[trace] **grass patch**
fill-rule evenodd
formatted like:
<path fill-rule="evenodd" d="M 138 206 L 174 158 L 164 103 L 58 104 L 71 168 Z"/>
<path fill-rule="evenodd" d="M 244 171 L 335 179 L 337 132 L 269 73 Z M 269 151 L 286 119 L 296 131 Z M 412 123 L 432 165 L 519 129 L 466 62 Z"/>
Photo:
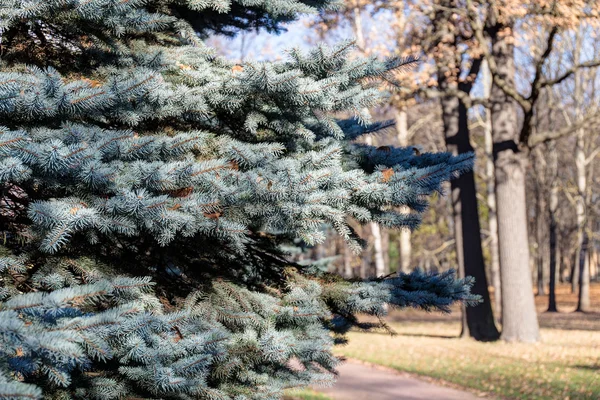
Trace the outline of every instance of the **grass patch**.
<path fill-rule="evenodd" d="M 537 344 L 526 344 L 498 342 L 492 343 L 482 343 L 467 339 L 457 338 L 460 332 L 459 311 L 448 317 L 409 311 L 392 312 L 390 325 L 398 334 L 350 332 L 348 345 L 336 349 L 336 354 L 393 368 L 399 370 L 440 379 L 460 386 L 494 394 L 503 398 L 535 400 L 552 399 L 600 399 L 600 314 L 563 313 L 553 314 L 540 314 L 542 342 Z M 600 285 L 595 285 L 596 293 L 600 293 Z M 549 327 L 556 325 L 561 329 Z"/>
<path fill-rule="evenodd" d="M 331 400 L 331 398 L 321 393 L 319 393 L 311 389 L 296 389 L 287 391 L 284 400 Z"/>

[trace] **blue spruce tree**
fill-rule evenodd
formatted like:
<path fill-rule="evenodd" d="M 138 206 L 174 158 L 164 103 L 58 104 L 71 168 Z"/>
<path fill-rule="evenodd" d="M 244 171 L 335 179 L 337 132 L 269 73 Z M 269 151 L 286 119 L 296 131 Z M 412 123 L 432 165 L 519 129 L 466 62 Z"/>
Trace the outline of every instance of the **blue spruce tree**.
<path fill-rule="evenodd" d="M 241 30 L 261 28 L 277 33 L 282 22 L 335 5 L 331 0 L 0 0 L 0 337 L 0 399 L 279 399 L 286 388 L 331 382 L 337 361 L 330 350 L 352 326 L 370 327 L 357 321 L 357 312 L 383 316 L 388 305 L 446 311 L 453 302 L 477 302 L 469 292 L 470 280 L 456 280 L 451 272 L 431 276 L 419 272 L 355 283 L 289 261 L 283 248 L 298 239 L 311 246 L 323 240 L 322 225 L 330 225 L 358 252 L 362 242 L 350 226 L 350 220 L 393 228 L 415 227 L 431 193 L 440 190 L 441 183 L 472 167 L 472 155 L 414 154 L 411 149 L 364 146 L 354 140 L 388 127 L 389 123 L 373 122 L 364 110 L 377 104 L 381 96 L 376 84 L 411 60 L 349 59 L 350 43 L 303 52 L 292 48 L 284 62 L 235 65 L 217 56 L 201 39 L 213 32 L 232 35 Z M 409 216 L 395 211 L 401 205 L 414 210 Z"/>

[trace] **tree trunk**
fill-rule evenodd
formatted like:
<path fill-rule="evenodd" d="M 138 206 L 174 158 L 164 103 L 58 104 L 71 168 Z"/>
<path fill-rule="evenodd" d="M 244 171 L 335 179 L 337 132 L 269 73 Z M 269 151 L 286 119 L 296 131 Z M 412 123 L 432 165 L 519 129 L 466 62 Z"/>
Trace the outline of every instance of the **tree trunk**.
<path fill-rule="evenodd" d="M 549 204 L 549 246 L 550 252 L 549 275 L 549 299 L 547 312 L 557 312 L 556 297 L 556 292 L 557 264 L 560 257 L 560 252 L 559 247 L 557 244 L 557 215 L 556 215 L 558 207 L 558 185 L 557 178 L 558 164 L 557 166 L 558 159 L 556 151 L 555 143 L 548 147 L 550 158 L 551 168 L 550 174 L 551 184 Z"/>
<path fill-rule="evenodd" d="M 370 223 L 373 240 L 374 255 L 375 267 L 375 277 L 381 277 L 387 275 L 384 258 L 383 251 L 383 243 L 382 239 L 381 228 L 375 223 Z"/>
<path fill-rule="evenodd" d="M 490 109 L 486 106 L 485 111 L 485 127 L 484 131 L 485 139 L 486 169 L 486 188 L 488 212 L 488 222 L 490 245 L 490 267 L 492 284 L 494 289 L 494 306 L 495 312 L 499 315 L 501 312 L 501 288 L 500 269 L 498 249 L 498 233 L 497 210 L 495 190 L 495 171 L 493 153 L 492 122 Z M 481 66 L 484 90 L 484 98 L 489 99 L 491 92 L 491 87 L 492 83 L 489 68 L 485 59 Z"/>
<path fill-rule="evenodd" d="M 571 289 L 571 293 L 577 293 L 579 284 L 580 270 L 579 266 L 580 248 L 580 242 L 578 238 L 577 248 L 575 250 L 575 254 L 571 253 L 572 263 L 571 271 L 570 276 Z"/>
<path fill-rule="evenodd" d="M 381 229 L 377 223 L 369 223 L 370 232 L 373 239 L 373 246 L 374 252 L 375 270 L 374 272 L 375 276 L 380 276 L 385 274 L 386 268 L 384 260 L 382 238 L 381 233 Z M 353 11 L 353 29 L 356 39 L 356 44 L 361 52 L 366 53 L 365 41 L 363 32 L 361 10 L 356 6 Z M 365 141 L 367 145 L 372 145 L 372 138 L 368 135 Z M 363 268 L 363 273 L 368 274 L 366 271 L 366 265 Z"/>
<path fill-rule="evenodd" d="M 399 242 L 400 266 L 399 271 L 406 273 L 410 271 L 411 267 L 411 256 L 412 252 L 411 233 L 410 229 L 401 229 L 399 233 Z M 396 111 L 395 118 L 398 141 L 401 147 L 407 147 L 409 144 L 407 111 L 403 108 Z M 411 212 L 409 208 L 404 206 L 401 211 L 406 213 Z"/>
<path fill-rule="evenodd" d="M 536 284 L 537 282 L 537 296 L 545 295 L 544 278 L 545 280 L 544 271 L 545 261 L 544 252 L 546 239 L 545 234 L 545 227 L 547 219 L 546 216 L 546 200 L 543 182 L 538 182 L 536 205 L 536 234 L 537 248 L 536 255 L 537 277 Z"/>
<path fill-rule="evenodd" d="M 371 222 L 369 224 L 369 228 L 373 242 L 373 255 L 375 267 L 374 274 L 377 278 L 387 274 L 386 267 L 384 259 L 382 238 L 381 229 L 377 223 Z M 366 145 L 372 145 L 372 138 L 369 136 L 365 140 Z"/>
<path fill-rule="evenodd" d="M 483 300 L 482 304 L 474 307 L 463 308 L 463 330 L 461 336 L 470 336 L 478 340 L 485 341 L 498 340 L 499 333 L 495 325 L 488 289 L 480 235 L 480 226 L 477 203 L 474 173 L 470 171 L 451 181 L 451 187 L 454 227 L 459 275 L 464 276 L 472 276 L 475 280 L 472 292 L 481 296 Z M 445 137 L 448 150 L 454 154 L 460 154 L 473 151 L 469 138 L 467 107 L 456 96 L 446 96 L 441 99 Z M 442 81 L 442 87 L 446 82 Z"/>
<path fill-rule="evenodd" d="M 342 244 L 344 249 L 343 258 L 343 265 L 344 271 L 343 276 L 346 278 L 352 278 L 354 274 L 353 275 L 352 264 L 352 253 L 348 245 L 345 242 Z"/>
<path fill-rule="evenodd" d="M 578 303 L 576 311 L 581 312 L 589 312 L 591 308 L 590 299 L 590 272 L 588 247 L 589 239 L 586 231 L 584 232 L 581 247 L 579 254 L 580 259 L 579 260 L 580 277 L 579 288 Z"/>
<path fill-rule="evenodd" d="M 595 241 L 592 241 L 592 243 L 589 249 L 590 257 L 590 279 L 597 279 L 598 277 L 598 253 Z M 598 232 L 598 228 L 596 225 L 596 232 Z"/>
<path fill-rule="evenodd" d="M 533 295 L 531 275 L 529 265 L 529 251 L 527 225 L 525 187 L 525 156 L 519 152 L 518 144 L 517 116 L 514 102 L 498 85 L 493 84 L 491 96 L 493 136 L 496 173 L 496 195 L 498 216 L 499 249 L 502 289 L 502 321 L 503 325 L 502 338 L 507 341 L 534 342 L 539 341 L 539 328 Z M 492 53 L 496 61 L 499 77 L 505 81 L 509 87 L 514 87 L 515 74 L 513 38 L 508 36 L 495 35 L 492 45 Z"/>
<path fill-rule="evenodd" d="M 586 198 L 588 189 L 587 184 L 586 157 L 586 137 L 584 128 L 580 128 L 577 132 L 575 155 L 575 161 L 576 165 L 578 194 L 577 198 L 576 209 L 578 236 L 578 261 L 574 268 L 578 269 L 579 274 L 577 282 L 573 276 L 574 284 L 579 284 L 578 304 L 577 311 L 585 311 L 589 310 L 589 261 L 587 255 L 588 240 L 587 227 L 587 206 Z M 574 90 L 576 113 L 576 122 L 580 122 L 583 116 L 582 111 L 584 100 L 582 71 L 578 69 L 575 73 L 575 90 Z M 580 55 L 583 43 L 583 36 L 580 30 L 577 32 L 574 56 L 574 64 L 577 65 L 580 60 Z"/>

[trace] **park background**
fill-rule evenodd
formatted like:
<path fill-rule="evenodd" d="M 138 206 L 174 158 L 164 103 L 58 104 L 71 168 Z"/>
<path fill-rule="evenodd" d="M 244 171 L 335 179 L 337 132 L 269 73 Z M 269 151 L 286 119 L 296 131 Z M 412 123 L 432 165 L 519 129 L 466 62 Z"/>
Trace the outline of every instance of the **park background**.
<path fill-rule="evenodd" d="M 338 355 L 407 372 L 446 386 L 465 388 L 485 397 L 534 399 L 595 399 L 600 397 L 600 186 L 598 158 L 600 151 L 600 71 L 599 14 L 594 2 L 556 2 L 563 16 L 525 14 L 524 9 L 532 4 L 431 0 L 378 1 L 345 0 L 342 8 L 288 24 L 286 32 L 275 34 L 263 31 L 247 32 L 234 36 L 214 35 L 207 40 L 221 55 L 241 63 L 250 60 L 280 60 L 291 47 L 309 48 L 319 43 L 333 44 L 348 40 L 356 41 L 356 56 L 384 57 L 394 55 L 419 58 L 419 63 L 401 72 L 403 88 L 386 87 L 391 99 L 385 106 L 370 111 L 378 121 L 394 120 L 395 125 L 365 140 L 385 150 L 385 146 L 413 146 L 416 151 L 474 151 L 478 157 L 474 172 L 446 185 L 446 191 L 437 195 L 418 230 L 393 231 L 373 225 L 355 227 L 368 242 L 364 253 L 352 253 L 342 238 L 324 228 L 329 239 L 297 256 L 298 261 L 323 260 L 328 269 L 349 278 L 366 278 L 420 269 L 433 273 L 458 267 L 463 275 L 475 275 L 479 282 L 474 291 L 484 297 L 486 303 L 469 313 L 457 306 L 449 316 L 411 310 L 391 312 L 387 320 L 394 336 L 384 331 L 377 333 L 351 332 L 349 344 L 338 348 Z M 509 14 L 515 19 L 513 30 L 497 33 L 500 37 L 509 37 L 513 47 L 514 80 L 497 89 L 513 102 L 511 128 L 519 132 L 524 198 L 510 194 L 498 200 L 491 99 L 494 77 L 500 74 L 493 55 L 480 48 L 477 33 L 490 33 L 495 12 Z M 526 259 L 504 256 L 506 281 L 528 279 L 527 293 L 511 292 L 505 302 L 517 324 L 540 326 L 540 335 L 497 341 L 502 325 L 502 263 L 498 224 L 508 225 L 504 246 L 507 253 L 527 253 Z M 525 213 L 527 232 L 514 228 L 511 221 L 498 221 L 498 207 Z M 527 313 L 519 297 L 533 298 L 536 314 Z M 325 395 L 309 391 L 291 397 L 326 399 Z"/>
<path fill-rule="evenodd" d="M 279 400 L 282 396 L 345 399 L 578 399 L 599 399 L 598 184 L 599 127 L 598 94 L 600 3 L 592 0 L 424 0 L 352 2 L 319 0 L 10 0 L 0 2 L 0 190 L 0 399 L 118 399 L 127 398 Z M 410 389 L 429 381 L 437 396 Z M 348 392 L 348 366 L 354 367 L 354 392 Z"/>

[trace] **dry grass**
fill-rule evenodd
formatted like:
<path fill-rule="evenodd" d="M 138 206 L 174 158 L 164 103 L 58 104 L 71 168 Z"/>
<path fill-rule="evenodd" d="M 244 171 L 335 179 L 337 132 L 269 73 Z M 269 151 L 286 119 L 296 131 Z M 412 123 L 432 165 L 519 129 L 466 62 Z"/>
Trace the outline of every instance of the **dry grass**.
<path fill-rule="evenodd" d="M 448 315 L 429 314 L 410 310 L 392 313 L 389 319 L 391 327 L 399 334 L 393 337 L 384 332 L 374 333 L 351 332 L 349 336 L 350 344 L 335 350 L 340 355 L 390 367 L 415 374 L 427 376 L 477 391 L 490 393 L 498 397 L 517 399 L 600 399 L 600 283 L 592 286 L 592 306 L 596 312 L 587 314 L 565 312 L 574 310 L 577 298 L 569 292 L 568 287 L 560 287 L 558 291 L 559 313 L 543 313 L 547 305 L 547 296 L 536 297 L 542 330 L 542 342 L 534 345 L 498 342 L 494 343 L 481 343 L 467 339 L 459 339 L 460 325 L 458 312 Z"/>
<path fill-rule="evenodd" d="M 331 400 L 329 397 L 321 393 L 319 393 L 311 389 L 304 389 L 302 390 L 289 390 L 286 394 L 284 400 Z"/>

